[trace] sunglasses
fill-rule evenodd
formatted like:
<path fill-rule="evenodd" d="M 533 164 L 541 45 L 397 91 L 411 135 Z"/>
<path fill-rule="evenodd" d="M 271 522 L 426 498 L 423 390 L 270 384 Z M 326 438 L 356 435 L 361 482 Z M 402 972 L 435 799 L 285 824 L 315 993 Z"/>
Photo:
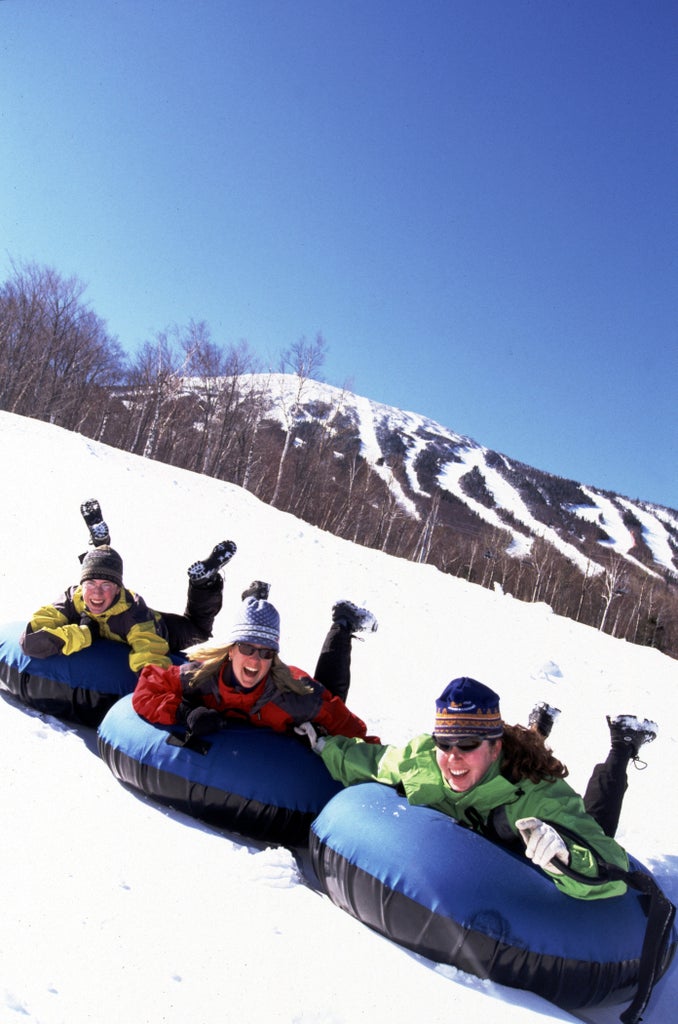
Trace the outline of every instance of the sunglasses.
<path fill-rule="evenodd" d="M 256 655 L 262 660 L 272 660 L 275 654 L 275 650 L 269 648 L 257 647 L 251 644 L 244 642 L 237 642 L 236 645 L 240 653 L 245 656 L 252 656 Z"/>
<path fill-rule="evenodd" d="M 444 737 L 437 736 L 434 734 L 432 738 L 437 748 L 445 752 L 449 752 L 456 748 L 462 752 L 470 752 L 479 748 L 484 741 L 482 739 L 474 737 L 464 737 L 457 739 L 448 739 Z"/>

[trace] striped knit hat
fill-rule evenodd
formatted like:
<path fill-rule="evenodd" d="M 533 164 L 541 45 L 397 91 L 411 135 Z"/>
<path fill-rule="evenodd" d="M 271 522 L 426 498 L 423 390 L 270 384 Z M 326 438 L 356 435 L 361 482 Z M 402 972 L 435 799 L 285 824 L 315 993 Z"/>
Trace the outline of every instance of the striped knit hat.
<path fill-rule="evenodd" d="M 82 566 L 80 582 L 94 579 L 111 581 L 119 587 L 123 587 L 123 562 L 121 556 L 114 549 L 107 545 L 103 545 L 88 550 L 81 559 Z"/>
<path fill-rule="evenodd" d="M 268 601 L 249 596 L 242 604 L 238 615 L 226 637 L 226 644 L 232 644 L 238 642 L 245 642 L 270 648 L 279 652 L 280 630 L 280 619 L 279 614 L 275 607 Z"/>
<path fill-rule="evenodd" d="M 503 732 L 503 723 L 501 718 L 498 695 L 487 686 L 471 678 L 463 677 L 450 682 L 437 701 L 434 734 L 447 737 L 476 737 L 484 739 L 500 738 Z"/>

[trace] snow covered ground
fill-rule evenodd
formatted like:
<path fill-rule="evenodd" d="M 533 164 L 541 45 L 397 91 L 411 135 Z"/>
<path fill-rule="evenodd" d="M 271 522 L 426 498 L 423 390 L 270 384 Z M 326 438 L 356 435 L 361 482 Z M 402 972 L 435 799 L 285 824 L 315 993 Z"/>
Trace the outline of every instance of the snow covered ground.
<path fill-rule="evenodd" d="M 37 715 L 4 693 L 0 698 L 1 855 L 3 881 L 0 917 L 0 1023 L 11 1024 L 201 1024 L 265 1020 L 274 1024 L 404 1024 L 501 1019 L 502 1024 L 576 1020 L 534 995 L 497 986 L 409 953 L 363 927 L 304 882 L 293 853 L 225 834 L 155 805 L 119 785 L 96 753 L 95 732 Z M 225 628 L 247 582 L 267 578 L 283 624 L 282 655 L 311 671 L 336 597 L 366 602 L 380 618 L 379 631 L 354 647 L 351 707 L 386 741 L 399 742 L 432 726 L 434 699 L 453 676 L 470 674 L 499 690 L 505 719 L 524 722 L 533 703 L 543 698 L 563 709 L 552 738 L 556 752 L 570 767 L 572 782 L 581 792 L 592 766 L 607 750 L 606 713 L 633 712 L 659 721 L 661 734 L 647 750 L 648 770 L 632 773 L 618 839 L 655 872 L 672 901 L 678 902 L 678 829 L 671 811 L 678 772 L 678 662 L 554 616 L 544 605 L 528 605 L 417 565 L 351 545 L 262 504 L 236 487 L 131 456 L 45 424 L 0 413 L 4 498 L 0 511 L 0 621 L 23 619 L 78 578 L 78 555 L 87 544 L 78 504 L 87 497 L 100 498 L 115 546 L 125 557 L 125 581 L 158 609 L 183 609 L 187 566 L 221 539 L 234 538 L 239 550 L 227 570 L 227 602 L 215 629 Z M 675 1019 L 678 967 L 675 962 L 655 991 L 644 1021 L 663 1024 Z M 594 1011 L 585 1019 L 601 1024 L 618 1020 L 621 1007 Z"/>

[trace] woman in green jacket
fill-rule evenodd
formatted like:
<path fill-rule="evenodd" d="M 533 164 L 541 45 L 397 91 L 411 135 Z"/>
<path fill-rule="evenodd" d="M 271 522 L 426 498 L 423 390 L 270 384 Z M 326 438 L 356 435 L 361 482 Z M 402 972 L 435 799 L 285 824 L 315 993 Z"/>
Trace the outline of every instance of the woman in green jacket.
<path fill-rule="evenodd" d="M 371 780 L 400 788 L 412 804 L 425 805 L 440 811 L 493 840 L 520 846 L 535 865 L 544 870 L 562 892 L 581 899 L 599 899 L 625 893 L 625 882 L 611 881 L 596 884 L 598 858 L 627 870 L 629 865 L 626 853 L 585 810 L 581 797 L 565 781 L 568 769 L 555 758 L 536 731 L 506 724 L 501 719 L 498 694 L 470 677 L 453 680 L 437 701 L 434 732 L 416 737 L 403 747 L 366 743 L 359 739 L 338 736 L 319 737 L 303 728 L 333 777 L 347 785 Z M 559 864 L 593 880 L 590 884 L 562 873 Z"/>

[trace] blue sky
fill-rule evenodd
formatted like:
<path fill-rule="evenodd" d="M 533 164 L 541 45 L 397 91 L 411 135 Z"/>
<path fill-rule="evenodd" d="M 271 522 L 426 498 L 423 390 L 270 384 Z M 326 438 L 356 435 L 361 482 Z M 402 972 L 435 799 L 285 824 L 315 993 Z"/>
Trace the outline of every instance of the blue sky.
<path fill-rule="evenodd" d="M 678 508 L 676 385 L 677 207 L 678 7 L 662 0 L 274 0 L 0 0 L 0 271 L 8 277 L 11 259 L 49 265 L 88 284 L 85 298 L 129 351 L 171 325 L 205 320 L 216 342 L 247 340 L 266 364 L 277 365 L 281 350 L 321 332 L 330 348 L 323 376 L 375 400 L 424 414 L 516 459 L 563 476 Z"/>

